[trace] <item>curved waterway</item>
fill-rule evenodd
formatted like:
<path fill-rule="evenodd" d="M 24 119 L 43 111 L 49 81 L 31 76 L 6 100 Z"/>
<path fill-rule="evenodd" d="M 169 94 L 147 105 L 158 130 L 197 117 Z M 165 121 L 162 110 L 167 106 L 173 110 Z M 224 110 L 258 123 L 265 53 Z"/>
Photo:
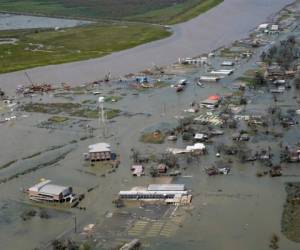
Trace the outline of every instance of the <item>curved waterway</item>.
<path fill-rule="evenodd" d="M 26 70 L 29 74 L 34 82 L 46 82 L 53 83 L 68 82 L 72 84 L 79 84 L 85 82 L 103 79 L 104 75 L 110 72 L 115 76 L 120 76 L 132 72 L 136 72 L 155 65 L 166 65 L 174 62 L 180 57 L 194 56 L 203 53 L 208 52 L 221 46 L 226 45 L 235 40 L 245 37 L 249 32 L 252 29 L 262 22 L 266 21 L 268 17 L 272 16 L 286 5 L 295 1 L 291 0 L 226 0 L 211 10 L 187 22 L 173 26 L 174 32 L 172 36 L 162 40 L 156 41 L 123 51 L 117 52 L 107 56 L 95 59 L 57 65 L 44 66 L 32 69 Z M 9 93 L 18 85 L 29 83 L 23 71 L 19 71 L 0 75 L 0 87 Z"/>

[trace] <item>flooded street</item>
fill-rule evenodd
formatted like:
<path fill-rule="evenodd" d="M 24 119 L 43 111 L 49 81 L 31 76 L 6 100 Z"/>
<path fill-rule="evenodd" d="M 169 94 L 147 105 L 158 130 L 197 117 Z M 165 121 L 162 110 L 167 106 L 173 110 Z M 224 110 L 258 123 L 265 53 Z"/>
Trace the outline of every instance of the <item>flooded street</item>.
<path fill-rule="evenodd" d="M 286 197 L 285 182 L 299 181 L 299 161 L 291 164 L 280 160 L 285 145 L 296 146 L 300 141 L 300 116 L 299 107 L 300 93 L 290 77 L 287 81 L 290 85 L 282 93 L 272 94 L 269 86 L 247 86 L 243 80 L 249 71 L 253 74 L 258 68 L 261 53 L 269 50 L 272 46 L 289 37 L 292 32 L 295 37 L 300 38 L 299 19 L 292 17 L 293 22 L 278 33 L 265 34 L 257 30 L 255 34 L 263 43 L 255 47 L 246 39 L 232 44 L 230 52 L 240 57 L 230 57 L 234 62 L 234 72 L 216 82 L 205 82 L 201 85 L 198 80 L 200 76 L 208 75 L 211 69 L 219 69 L 222 62 L 228 59 L 228 50 L 216 50 L 214 56 L 207 57 L 207 64 L 173 64 L 149 73 L 149 80 L 153 87 L 139 87 L 135 74 L 121 81 L 116 77 L 111 80 L 83 85 L 83 83 L 100 79 L 109 71 L 115 76 L 144 69 L 155 63 L 161 65 L 176 61 L 177 57 L 192 56 L 216 49 L 237 39 L 247 37 L 248 32 L 292 1 L 266 0 L 225 0 L 223 4 L 197 18 L 174 27 L 175 32 L 172 37 L 98 59 L 61 65 L 50 66 L 27 70 L 34 81 L 57 83 L 65 81 L 77 86 L 53 85 L 56 89 L 15 96 L 11 103 L 0 103 L 0 235 L 1 249 L 14 250 L 51 249 L 52 240 L 64 238 L 91 240 L 95 249 L 119 249 L 120 244 L 135 238 L 141 239 L 143 249 L 190 249 L 194 250 L 270 249 L 270 237 L 274 234 L 278 235 L 280 250 L 298 250 L 300 244 L 287 238 L 282 232 L 281 218 Z M 114 203 L 120 190 L 128 190 L 135 186 L 170 182 L 185 185 L 193 194 L 192 203 L 186 206 L 144 204 L 139 199 L 118 209 Z M 76 194 L 85 194 L 84 198 L 77 207 L 66 209 L 31 202 L 23 191 L 42 179 L 50 179 L 56 184 L 72 186 Z M 195 156 L 178 155 L 178 167 L 170 168 L 167 176 L 151 177 L 151 169 L 168 148 L 183 148 L 194 143 L 193 139 L 184 139 L 184 132 L 189 132 L 187 128 L 195 128 L 196 133 L 210 133 L 219 128 L 225 133 L 213 136 L 205 142 L 207 153 Z M 83 159 L 89 145 L 100 142 L 108 142 L 120 161 L 120 165 L 115 168 L 93 164 Z M 142 142 L 141 135 L 148 132 L 181 130 L 182 116 L 194 119 L 177 134 L 178 141 L 165 140 L 160 144 Z M 24 71 L 0 75 L 0 85 L 8 94 L 14 93 L 16 85 L 27 83 Z M 282 164 L 282 176 L 273 178 L 269 175 L 270 166 L 263 160 L 241 160 L 251 157 L 254 152 L 263 152 L 270 151 L 272 165 Z M 145 176 L 135 178 L 130 170 L 133 164 L 133 148 L 145 158 Z M 197 112 L 189 111 L 193 103 L 200 103 L 211 95 L 223 97 L 220 106 L 213 109 L 201 106 Z M 293 108 L 293 125 L 284 128 L 276 116 L 270 114 L 270 109 L 275 106 L 285 115 Z M 105 126 L 98 120 L 99 112 L 98 99 L 100 95 L 105 97 L 104 106 L 107 115 L 112 110 L 120 111 L 116 115 L 106 119 Z M 260 116 L 267 120 L 268 127 L 258 125 L 252 128 L 247 124 L 245 116 Z M 206 170 L 212 166 L 230 166 L 230 174 L 209 176 Z M 236 128 L 219 123 L 222 113 L 229 110 L 237 123 Z M 249 141 L 235 141 L 232 136 L 238 131 L 247 131 L 250 137 Z M 96 224 L 96 230 L 90 238 L 82 233 L 87 224 Z M 182 92 L 176 92 L 176 84 L 185 78 L 187 83 Z M 197 123 L 194 117 L 206 117 L 210 122 Z M 237 154 L 227 153 L 226 146 L 239 150 Z M 35 212 L 29 219 L 25 216 L 30 208 Z M 246 104 L 238 98 L 246 96 Z M 237 117 L 233 111 L 240 107 Z M 180 175 L 169 174 L 180 170 Z M 300 3 L 295 12 L 299 13 Z"/>
<path fill-rule="evenodd" d="M 286 5 L 293 2 L 292 0 L 226 0 L 215 8 L 185 23 L 174 26 L 174 34 L 169 38 L 140 46 L 125 51 L 117 52 L 99 59 L 93 59 L 85 61 L 49 66 L 26 70 L 34 82 L 47 82 L 56 83 L 67 82 L 72 84 L 76 84 L 103 79 L 105 74 L 111 72 L 113 76 L 121 76 L 131 72 L 137 72 L 149 67 L 153 67 L 153 64 L 164 65 L 175 62 L 180 57 L 193 56 L 208 52 L 222 46 L 226 45 L 235 40 L 246 36 L 249 31 L 277 12 Z M 23 71 L 4 74 L 0 75 L 0 86 L 6 91 L 10 91 L 20 84 L 29 83 Z"/>

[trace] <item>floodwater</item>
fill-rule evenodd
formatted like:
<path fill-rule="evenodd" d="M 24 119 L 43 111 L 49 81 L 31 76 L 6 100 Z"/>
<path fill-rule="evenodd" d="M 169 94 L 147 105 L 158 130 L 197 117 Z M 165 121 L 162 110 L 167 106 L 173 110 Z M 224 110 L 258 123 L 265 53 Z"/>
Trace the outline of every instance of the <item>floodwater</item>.
<path fill-rule="evenodd" d="M 6 14 L 1 14 L 0 12 L 0 30 L 5 30 L 24 29 L 47 28 L 57 28 L 55 27 L 62 28 L 73 27 L 90 23 L 89 21 L 75 20 L 70 19 L 54 18 L 46 17 L 30 16 L 26 15 Z"/>
<path fill-rule="evenodd" d="M 76 126 L 54 129 L 39 128 L 36 125 L 48 119 L 49 115 L 33 114 L 2 125 L 0 130 L 1 140 L 6 143 L 0 143 L 0 165 L 15 159 L 19 160 L 7 169 L 3 169 L 0 173 L 10 175 L 15 173 L 16 168 L 27 169 L 30 162 L 32 167 L 50 161 L 55 153 L 60 155 L 71 146 L 72 151 L 58 163 L 21 176 L 1 185 L 0 194 L 0 239 L 3 249 L 29 249 L 46 244 L 52 239 L 64 233 L 71 233 L 74 227 L 74 217 L 77 217 L 77 226 L 79 233 L 88 223 L 98 223 L 104 232 L 99 237 L 112 242 L 119 241 L 118 236 L 126 233 L 126 222 L 109 220 L 106 215 L 116 211 L 112 202 L 119 190 L 127 190 L 133 186 L 144 185 L 160 180 L 145 176 L 140 178 L 132 177 L 129 170 L 132 163 L 130 159 L 130 148 L 136 148 L 148 154 L 161 154 L 168 147 L 184 147 L 184 142 L 167 142 L 161 145 L 148 145 L 140 142 L 139 137 L 145 129 L 165 128 L 169 124 L 177 123 L 173 116 L 183 115 L 182 110 L 187 109 L 193 100 L 202 100 L 212 94 L 226 95 L 232 91 L 230 83 L 254 65 L 260 53 L 256 52 L 251 60 L 238 63 L 236 72 L 219 84 L 207 84 L 203 89 L 192 83 L 203 72 L 204 68 L 195 68 L 188 74 L 169 76 L 164 79 L 170 84 L 176 82 L 181 78 L 187 78 L 189 84 L 184 92 L 177 94 L 174 89 L 169 87 L 141 92 L 137 95 L 132 95 L 137 91 L 129 90 L 126 83 L 103 84 L 99 89 L 103 95 L 126 94 L 123 99 L 116 103 L 106 103 L 106 107 L 117 108 L 138 115 L 130 116 L 120 116 L 108 125 L 107 138 L 99 140 L 109 142 L 114 150 L 120 155 L 121 165 L 115 172 L 104 176 L 86 174 L 82 155 L 90 144 L 98 142 L 100 131 L 95 131 L 96 137 L 82 141 L 78 140 L 85 135 L 84 129 L 79 130 Z M 163 235 L 147 238 L 151 228 L 147 224 L 146 231 L 134 237 L 146 237 L 147 249 L 201 249 L 205 250 L 254 249 L 267 249 L 271 235 L 276 232 L 280 237 L 280 248 L 290 250 L 298 250 L 300 245 L 286 239 L 280 232 L 280 223 L 283 204 L 285 200 L 284 182 L 298 179 L 289 175 L 281 178 L 256 178 L 255 173 L 264 168 L 258 163 L 242 164 L 233 158 L 224 156 L 219 159 L 225 162 L 231 159 L 232 172 L 227 176 L 208 177 L 203 170 L 215 162 L 216 144 L 223 142 L 231 143 L 231 130 L 227 130 L 224 137 L 214 139 L 214 144 L 207 144 L 209 154 L 189 164 L 181 160 L 182 177 L 174 181 L 187 184 L 193 191 L 192 210 L 183 212 L 184 216 L 180 226 L 173 223 Z M 51 212 L 51 219 L 42 219 L 37 216 L 28 221 L 22 221 L 20 215 L 27 207 L 25 195 L 19 190 L 36 182 L 41 178 L 55 179 L 55 183 L 74 186 L 75 191 L 85 191 L 92 187 L 98 187 L 89 193 L 83 203 L 87 210 L 72 209 L 67 213 Z M 259 108 L 265 110 L 272 99 L 270 93 L 256 93 L 246 112 Z M 278 142 L 273 140 L 267 142 L 263 140 L 240 145 L 253 150 L 270 145 L 275 155 L 279 153 Z M 283 141 L 293 144 L 300 140 L 298 125 L 289 130 Z M 300 96 L 291 89 L 279 98 L 280 104 L 295 104 L 294 95 Z M 61 97 L 55 98 L 51 94 L 33 97 L 32 101 L 62 102 L 67 100 Z M 80 102 L 87 99 L 97 101 L 97 95 L 77 95 L 73 101 Z M 80 142 L 59 148 L 55 151 L 49 151 L 49 146 L 68 145 L 73 139 Z M 288 174 L 297 173 L 297 164 L 288 166 Z M 37 152 L 43 152 L 35 158 L 25 159 Z M 89 125 L 97 127 L 97 120 L 92 120 Z M 138 207 L 129 211 L 139 215 Z M 213 65 L 220 65 L 220 59 L 216 58 Z M 157 222 L 165 223 L 162 219 Z M 112 238 L 105 238 L 106 234 Z"/>
<path fill-rule="evenodd" d="M 153 66 L 153 64 L 164 65 L 175 62 L 180 57 L 195 56 L 212 50 L 246 36 L 248 32 L 259 24 L 266 21 L 266 19 L 277 12 L 286 5 L 292 3 L 294 0 L 226 0 L 213 9 L 187 22 L 173 26 L 174 34 L 168 38 L 143 45 L 127 50 L 111 54 L 102 58 L 51 66 L 39 67 L 34 69 L 26 70 L 29 74 L 34 82 L 45 82 L 54 83 L 67 82 L 75 84 L 103 79 L 105 74 L 111 72 L 113 76 L 121 76 L 131 72 L 136 72 Z M 0 85 L 4 90 L 8 91 L 20 84 L 28 83 L 28 80 L 24 74 L 24 71 L 17 72 L 0 75 Z"/>
<path fill-rule="evenodd" d="M 187 78 L 189 83 L 185 91 L 178 94 L 170 87 L 142 92 L 137 95 L 132 94 L 136 91 L 129 90 L 126 84 L 118 83 L 103 85 L 100 90 L 103 95 L 126 94 L 121 101 L 105 105 L 138 114 L 130 117 L 122 116 L 115 118 L 115 122 L 110 122 L 108 128 L 108 137 L 99 139 L 99 131 L 95 130 L 96 137 L 80 141 L 86 134 L 85 130 L 74 126 L 61 129 L 47 129 L 36 126 L 47 119 L 51 115 L 31 114 L 27 117 L 20 116 L 15 120 L 0 125 L 0 165 L 18 159 L 9 168 L 0 170 L 1 178 L 14 174 L 18 167 L 22 170 L 39 165 L 45 166 L 35 171 L 33 171 L 0 185 L 0 240 L 2 249 L 30 249 L 47 244 L 50 240 L 66 232 L 72 231 L 74 227 L 74 217 L 77 217 L 79 232 L 86 224 L 93 223 L 101 224 L 107 220 L 106 214 L 116 211 L 112 202 L 118 192 L 135 186 L 148 184 L 157 181 L 147 176 L 140 178 L 132 177 L 129 170 L 132 163 L 129 150 L 134 147 L 148 154 L 159 154 L 165 151 L 166 147 L 183 146 L 181 141 L 177 145 L 170 141 L 160 145 L 145 145 L 138 140 L 143 130 L 176 123 L 174 116 L 182 115 L 182 109 L 187 109 L 193 100 L 202 100 L 212 94 L 226 95 L 232 91 L 229 83 L 254 66 L 259 54 L 258 51 L 250 61 L 238 64 L 236 73 L 218 84 L 208 84 L 201 88 L 194 84 L 194 79 L 200 75 L 203 69 L 196 69 L 188 74 L 173 76 L 166 80 L 171 84 L 181 78 Z M 168 237 L 157 237 L 146 239 L 149 249 L 201 249 L 205 250 L 234 249 L 267 249 L 272 233 L 280 235 L 280 248 L 288 250 L 298 250 L 300 245 L 286 239 L 280 232 L 280 224 L 282 209 L 285 199 L 284 182 L 300 179 L 292 176 L 284 176 L 280 178 L 256 178 L 255 173 L 264 168 L 258 164 L 243 164 L 229 157 L 219 158 L 225 161 L 232 160 L 232 170 L 229 176 L 207 177 L 203 170 L 215 162 L 216 144 L 223 142 L 231 142 L 231 130 L 225 132 L 224 137 L 216 138 L 215 143 L 207 145 L 209 154 L 202 157 L 198 161 L 188 164 L 182 161 L 182 175 L 192 177 L 182 177 L 176 182 L 183 182 L 193 189 L 193 198 L 192 209 L 186 212 L 181 226 L 175 226 Z M 50 178 L 58 184 L 74 186 L 75 191 L 81 192 L 93 187 L 98 187 L 89 193 L 84 201 L 87 210 L 71 209 L 68 213 L 50 212 L 51 219 L 42 219 L 37 216 L 28 221 L 23 221 L 19 216 L 27 207 L 25 195 L 20 191 L 36 182 L 41 178 Z M 115 173 L 108 174 L 104 177 L 85 173 L 83 154 L 87 149 L 89 144 L 99 142 L 99 140 L 111 143 L 112 147 L 120 156 L 121 164 Z M 272 98 L 270 94 L 256 92 L 248 111 L 258 108 L 266 109 Z M 259 140 L 254 143 L 240 144 L 253 150 L 270 145 L 275 155 L 279 153 L 278 142 L 272 137 L 271 141 Z M 289 130 L 282 141 L 293 144 L 300 141 L 299 124 Z M 279 97 L 279 103 L 288 105 L 296 103 L 294 95 L 300 98 L 299 93 L 292 89 Z M 50 94 L 33 97 L 32 101 L 69 102 L 63 98 L 55 98 Z M 48 163 L 69 149 L 73 149 L 66 157 L 53 165 L 47 167 Z M 91 95 L 74 96 L 74 101 L 79 102 L 87 99 L 97 101 L 97 96 Z M 287 170 L 289 174 L 297 172 L 298 164 L 291 164 Z M 90 125 L 95 127 L 99 126 L 97 120 L 91 120 Z M 54 151 L 48 148 L 52 146 L 62 146 Z M 31 158 L 37 151 L 42 154 Z M 79 142 L 71 144 L 74 139 Z M 117 240 L 114 236 L 111 241 Z"/>

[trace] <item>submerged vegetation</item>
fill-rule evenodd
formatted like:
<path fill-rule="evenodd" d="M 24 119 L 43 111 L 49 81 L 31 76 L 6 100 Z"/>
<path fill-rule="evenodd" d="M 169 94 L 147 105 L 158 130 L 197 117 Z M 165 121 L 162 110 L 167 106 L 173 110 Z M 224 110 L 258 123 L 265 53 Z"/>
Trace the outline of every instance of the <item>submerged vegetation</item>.
<path fill-rule="evenodd" d="M 146 133 L 142 134 L 141 138 L 140 140 L 145 143 L 149 143 L 160 144 L 164 142 L 166 136 L 163 132 L 159 131 L 155 131 L 155 132 Z"/>
<path fill-rule="evenodd" d="M 296 242 L 300 242 L 300 184 L 299 182 L 296 182 L 292 183 L 287 183 L 286 186 L 287 197 L 283 212 L 282 219 L 282 233 L 289 239 Z"/>
<path fill-rule="evenodd" d="M 24 105 L 23 105 L 21 109 L 27 112 L 45 113 L 52 114 L 63 114 L 71 116 L 89 118 L 91 119 L 99 117 L 99 111 L 97 108 L 87 107 L 77 103 L 29 103 Z M 105 109 L 105 115 L 107 119 L 112 119 L 118 116 L 121 111 L 117 109 Z M 69 117 L 53 116 L 47 120 L 53 123 L 61 123 L 67 121 Z"/>

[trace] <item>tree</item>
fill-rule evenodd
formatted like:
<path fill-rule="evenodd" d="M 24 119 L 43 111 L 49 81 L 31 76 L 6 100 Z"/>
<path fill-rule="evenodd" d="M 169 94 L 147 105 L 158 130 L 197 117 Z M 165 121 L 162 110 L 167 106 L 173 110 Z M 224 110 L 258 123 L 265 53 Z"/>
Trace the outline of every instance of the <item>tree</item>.
<path fill-rule="evenodd" d="M 132 148 L 131 151 L 131 157 L 134 163 L 138 163 L 139 161 L 140 155 L 139 151 L 135 150 L 137 149 Z"/>
<path fill-rule="evenodd" d="M 257 71 L 255 74 L 254 80 L 254 84 L 256 85 L 260 85 L 261 86 L 265 84 L 265 80 L 263 75 L 262 74 L 262 73 Z"/>

